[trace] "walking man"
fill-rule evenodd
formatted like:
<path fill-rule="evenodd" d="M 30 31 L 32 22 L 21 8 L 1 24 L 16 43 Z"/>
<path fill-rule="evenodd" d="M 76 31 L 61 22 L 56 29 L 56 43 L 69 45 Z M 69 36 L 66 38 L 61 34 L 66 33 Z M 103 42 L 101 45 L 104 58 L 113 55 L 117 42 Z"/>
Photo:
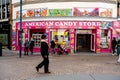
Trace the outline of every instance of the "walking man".
<path fill-rule="evenodd" d="M 113 54 L 117 51 L 115 51 L 117 43 L 116 38 L 115 40 L 115 36 L 112 41 L 112 55 L 115 55 Z"/>
<path fill-rule="evenodd" d="M 39 72 L 39 68 L 43 68 L 41 67 L 44 66 L 44 73 L 50 73 L 48 67 L 49 69 L 49 56 L 48 49 L 48 45 L 46 41 L 46 35 L 43 34 L 41 37 L 41 55 L 43 59 L 43 60 L 40 64 L 39 63 L 36 67 L 37 72 Z"/>

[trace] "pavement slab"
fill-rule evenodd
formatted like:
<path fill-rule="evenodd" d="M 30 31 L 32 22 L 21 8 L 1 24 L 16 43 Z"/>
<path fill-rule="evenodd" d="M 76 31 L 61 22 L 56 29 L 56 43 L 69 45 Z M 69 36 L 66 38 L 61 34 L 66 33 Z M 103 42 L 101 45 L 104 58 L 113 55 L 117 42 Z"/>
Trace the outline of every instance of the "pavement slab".
<path fill-rule="evenodd" d="M 32 79 L 27 79 L 30 80 L 94 80 L 90 77 L 92 76 L 86 75 L 80 74 L 82 75 L 75 74 L 71 74 L 69 75 L 62 75 L 52 76 L 44 77 L 40 77 Z"/>
<path fill-rule="evenodd" d="M 95 80 L 120 80 L 120 76 L 116 75 L 118 76 L 112 75 L 102 75 L 98 74 L 100 75 L 91 75 L 94 79 Z"/>
<path fill-rule="evenodd" d="M 54 76 L 40 77 L 32 79 L 26 79 L 29 80 L 120 80 L 120 76 L 106 75 L 100 75 L 99 73 L 99 75 L 85 74 L 72 74 L 68 75 L 64 75 Z"/>

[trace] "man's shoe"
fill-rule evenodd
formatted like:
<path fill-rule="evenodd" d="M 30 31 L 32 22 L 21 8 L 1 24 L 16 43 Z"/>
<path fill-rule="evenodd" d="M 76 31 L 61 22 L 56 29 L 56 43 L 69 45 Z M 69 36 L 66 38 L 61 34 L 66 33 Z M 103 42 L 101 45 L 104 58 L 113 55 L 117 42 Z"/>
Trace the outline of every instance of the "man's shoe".
<path fill-rule="evenodd" d="M 44 72 L 50 74 L 52 72 L 47 71 L 49 72 Z"/>
<path fill-rule="evenodd" d="M 112 55 L 114 55 L 113 53 Z"/>
<path fill-rule="evenodd" d="M 37 67 L 36 66 L 36 71 L 39 72 L 39 68 Z"/>

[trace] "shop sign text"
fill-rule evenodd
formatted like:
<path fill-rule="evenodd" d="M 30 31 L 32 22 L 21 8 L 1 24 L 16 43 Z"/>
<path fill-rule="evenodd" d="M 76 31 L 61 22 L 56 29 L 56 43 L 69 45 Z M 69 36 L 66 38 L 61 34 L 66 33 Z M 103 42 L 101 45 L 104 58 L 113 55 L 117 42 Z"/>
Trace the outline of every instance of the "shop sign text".
<path fill-rule="evenodd" d="M 83 26 L 87 27 L 94 26 L 101 26 L 101 22 L 81 22 L 71 21 L 65 22 L 61 21 L 57 22 L 51 21 L 47 22 L 46 20 L 45 22 L 43 21 L 41 22 L 23 22 L 23 26 L 28 27 L 29 26 L 33 27 L 31 26 L 59 26 L 59 27 L 63 26 L 61 27 L 66 26 L 72 27 L 75 26 Z"/>

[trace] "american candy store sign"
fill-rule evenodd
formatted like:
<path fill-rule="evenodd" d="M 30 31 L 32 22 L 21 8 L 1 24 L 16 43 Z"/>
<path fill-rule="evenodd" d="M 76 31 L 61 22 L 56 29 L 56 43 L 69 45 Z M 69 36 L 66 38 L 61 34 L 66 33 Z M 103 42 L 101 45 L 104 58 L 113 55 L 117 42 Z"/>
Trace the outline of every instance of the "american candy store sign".
<path fill-rule="evenodd" d="M 83 27 L 90 27 L 94 26 L 97 27 L 101 26 L 102 23 L 100 22 L 84 22 L 80 21 L 82 22 L 78 21 L 41 21 L 37 22 L 22 22 L 22 26 L 23 28 L 26 27 L 47 27 L 51 26 L 51 28 L 56 28 L 59 27 L 57 28 L 63 27 L 67 27 L 65 26 L 70 27 L 76 27 L 74 26 Z M 20 22 L 16 23 L 16 27 L 18 28 L 19 27 L 19 23 Z"/>

